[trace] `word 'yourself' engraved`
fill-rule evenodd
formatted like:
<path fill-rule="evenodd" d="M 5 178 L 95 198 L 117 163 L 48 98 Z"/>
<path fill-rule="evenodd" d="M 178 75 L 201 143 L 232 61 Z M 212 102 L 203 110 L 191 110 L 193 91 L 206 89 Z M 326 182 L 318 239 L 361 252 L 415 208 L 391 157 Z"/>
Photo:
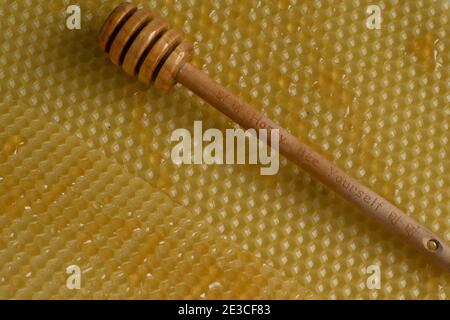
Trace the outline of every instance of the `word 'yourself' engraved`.
<path fill-rule="evenodd" d="M 344 176 L 339 174 L 337 168 L 330 166 L 329 176 L 334 178 L 334 182 L 339 185 L 340 185 L 351 194 L 354 198 L 358 199 L 362 199 L 364 203 L 365 203 L 376 210 L 378 210 L 383 207 L 382 200 L 376 197 L 371 195 L 359 186 L 356 185 L 351 181 Z"/>

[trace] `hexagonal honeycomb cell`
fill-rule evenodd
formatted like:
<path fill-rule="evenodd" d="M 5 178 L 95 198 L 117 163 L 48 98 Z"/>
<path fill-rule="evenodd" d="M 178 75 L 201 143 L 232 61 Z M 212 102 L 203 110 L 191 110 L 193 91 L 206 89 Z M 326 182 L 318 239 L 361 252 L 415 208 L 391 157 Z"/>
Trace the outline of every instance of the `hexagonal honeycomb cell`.
<path fill-rule="evenodd" d="M 204 128 L 235 128 L 230 120 L 178 85 L 169 93 L 146 87 L 114 66 L 96 45 L 96 37 L 102 23 L 119 1 L 80 1 L 81 30 L 69 30 L 66 25 L 67 8 L 73 1 L 7 0 L 0 8 L 0 243 L 0 298 L 135 298 L 358 299 L 450 299 L 450 275 L 439 268 L 301 170 L 283 159 L 277 176 L 261 176 L 257 165 L 176 165 L 170 160 L 172 131 L 178 128 L 192 129 L 194 121 L 202 119 Z M 449 149 L 450 89 L 450 3 L 444 0 L 378 1 L 331 0 L 249 1 L 154 0 L 133 2 L 144 5 L 170 22 L 194 44 L 194 63 L 341 167 L 450 242 L 450 153 Z M 81 287 L 71 291 L 67 286 L 67 266 L 76 265 L 81 269 Z M 369 6 L 377 4 L 382 17 L 380 29 L 368 28 Z M 374 264 L 379 267 L 381 278 L 379 290 L 368 287 L 369 270 Z"/>

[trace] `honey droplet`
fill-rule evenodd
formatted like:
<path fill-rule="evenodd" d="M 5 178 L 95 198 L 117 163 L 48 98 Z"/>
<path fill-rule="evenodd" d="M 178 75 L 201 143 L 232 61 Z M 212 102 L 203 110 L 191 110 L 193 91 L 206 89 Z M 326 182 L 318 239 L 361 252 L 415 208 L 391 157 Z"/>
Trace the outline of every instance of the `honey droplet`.
<path fill-rule="evenodd" d="M 15 135 L 8 137 L 5 142 L 1 149 L 3 153 L 7 156 L 9 156 L 13 154 L 17 154 L 19 148 L 25 144 L 25 139 L 23 136 L 19 135 Z"/>

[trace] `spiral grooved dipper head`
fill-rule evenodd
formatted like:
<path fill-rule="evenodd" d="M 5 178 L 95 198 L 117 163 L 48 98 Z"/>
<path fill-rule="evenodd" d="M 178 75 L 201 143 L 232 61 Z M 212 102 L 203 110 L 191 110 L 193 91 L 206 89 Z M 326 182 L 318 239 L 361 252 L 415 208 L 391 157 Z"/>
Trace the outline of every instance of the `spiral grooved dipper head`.
<path fill-rule="evenodd" d="M 156 17 L 149 10 L 139 9 L 131 3 L 124 3 L 115 8 L 103 25 L 97 39 L 100 46 L 109 56 L 113 63 L 122 67 L 124 71 L 130 75 L 137 75 L 140 81 L 146 84 L 154 81 L 156 87 L 162 89 L 170 89 L 176 82 L 176 76 L 181 67 L 192 59 L 193 47 L 186 41 L 181 33 L 169 27 L 168 23 Z"/>

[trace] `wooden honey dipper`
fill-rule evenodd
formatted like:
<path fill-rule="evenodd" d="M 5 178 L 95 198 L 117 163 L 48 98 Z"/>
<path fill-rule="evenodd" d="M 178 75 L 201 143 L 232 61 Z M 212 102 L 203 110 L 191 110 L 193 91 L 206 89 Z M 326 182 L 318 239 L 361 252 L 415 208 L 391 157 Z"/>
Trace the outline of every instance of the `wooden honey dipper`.
<path fill-rule="evenodd" d="M 100 46 L 109 56 L 113 63 L 122 67 L 124 71 L 130 75 L 137 75 L 139 80 L 147 84 L 154 81 L 156 88 L 169 89 L 176 83 L 180 83 L 212 105 L 244 128 L 279 130 L 279 152 L 296 164 L 313 175 L 336 192 L 359 207 L 367 214 L 375 218 L 401 236 L 416 248 L 427 254 L 450 271 L 450 248 L 444 241 L 385 199 L 359 182 L 284 129 L 216 82 L 207 75 L 190 64 L 193 52 L 192 46 L 185 40 L 180 32 L 169 28 L 168 23 L 156 17 L 149 11 L 141 9 L 130 3 L 123 3 L 114 9 L 102 27 L 97 39 Z"/>

